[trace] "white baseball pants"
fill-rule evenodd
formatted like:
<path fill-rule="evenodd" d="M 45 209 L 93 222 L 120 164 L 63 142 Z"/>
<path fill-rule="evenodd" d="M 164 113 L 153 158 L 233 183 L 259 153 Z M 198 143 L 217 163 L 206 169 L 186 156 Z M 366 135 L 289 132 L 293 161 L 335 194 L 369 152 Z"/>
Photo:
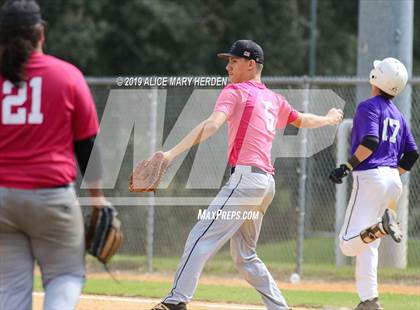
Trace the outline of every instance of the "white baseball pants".
<path fill-rule="evenodd" d="M 394 168 L 386 167 L 379 167 L 375 169 L 353 172 L 353 189 L 346 213 L 345 219 L 340 234 L 340 247 L 344 255 L 349 256 L 356 256 L 356 284 L 359 296 L 362 301 L 373 298 L 378 296 L 377 272 L 378 260 L 378 248 L 380 244 L 380 239 L 368 244 L 364 243 L 360 237 L 361 231 L 379 222 L 386 208 L 396 204 L 402 192 L 402 185 L 398 170 Z"/>

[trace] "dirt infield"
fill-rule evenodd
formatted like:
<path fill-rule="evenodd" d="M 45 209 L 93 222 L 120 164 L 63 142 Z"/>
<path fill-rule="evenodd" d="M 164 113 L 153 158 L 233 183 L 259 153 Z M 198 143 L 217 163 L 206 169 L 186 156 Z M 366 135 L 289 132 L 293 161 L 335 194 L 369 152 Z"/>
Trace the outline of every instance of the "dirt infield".
<path fill-rule="evenodd" d="M 106 296 L 83 295 L 76 310 L 148 310 L 160 301 L 156 299 L 132 298 L 126 298 Z M 250 305 L 229 304 L 197 302 L 191 302 L 188 306 L 188 310 L 264 310 L 265 308 L 260 306 Z M 34 293 L 34 310 L 42 310 L 43 293 Z M 303 308 L 292 308 L 295 310 L 308 310 Z"/>
<path fill-rule="evenodd" d="M 158 299 L 125 297 L 106 296 L 83 295 L 76 310 L 148 310 L 160 301 Z M 297 284 L 293 284 L 284 282 L 278 282 L 279 288 L 284 289 L 298 291 L 348 292 L 356 292 L 355 285 L 351 282 L 336 282 L 332 283 L 320 282 L 306 282 L 304 281 Z M 214 303 L 194 301 L 189 303 L 188 310 L 262 310 L 266 308 L 255 305 L 223 303 Z M 127 280 L 143 282 L 172 282 L 172 276 L 164 274 L 142 274 L 134 275 L 131 273 L 117 273 L 116 276 L 119 280 Z M 380 293 L 391 293 L 412 295 L 416 295 L 420 296 L 420 286 L 389 284 L 380 284 Z M 231 278 L 227 279 L 218 277 L 207 277 L 200 278 L 200 284 L 213 285 L 218 285 L 242 287 L 250 287 L 242 278 Z M 43 293 L 34 293 L 34 310 L 42 310 Z M 88 279 L 94 279 L 109 278 L 108 273 L 88 273 Z M 311 308 L 292 308 L 295 310 L 307 310 Z M 333 309 L 336 310 L 348 310 L 348 308 Z M 334 310 L 329 307 L 328 310 Z"/>

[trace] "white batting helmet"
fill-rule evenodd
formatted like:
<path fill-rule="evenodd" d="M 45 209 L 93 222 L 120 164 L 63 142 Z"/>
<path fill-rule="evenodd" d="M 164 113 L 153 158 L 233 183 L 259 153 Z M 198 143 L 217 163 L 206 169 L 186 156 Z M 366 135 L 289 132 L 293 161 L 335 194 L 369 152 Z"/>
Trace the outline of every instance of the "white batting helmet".
<path fill-rule="evenodd" d="M 373 64 L 375 68 L 371 70 L 369 78 L 370 84 L 374 85 L 386 93 L 392 96 L 396 96 L 403 91 L 406 85 L 408 78 L 408 74 L 404 64 L 397 59 L 390 57 L 380 60 L 375 60 Z"/>

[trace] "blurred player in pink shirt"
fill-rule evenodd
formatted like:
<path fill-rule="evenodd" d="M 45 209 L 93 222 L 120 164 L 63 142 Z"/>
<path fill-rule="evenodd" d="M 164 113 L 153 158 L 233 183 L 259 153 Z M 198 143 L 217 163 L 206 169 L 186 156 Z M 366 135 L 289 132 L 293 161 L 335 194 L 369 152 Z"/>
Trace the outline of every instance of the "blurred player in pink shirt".
<path fill-rule="evenodd" d="M 271 163 L 271 154 L 272 142 L 276 133 L 276 128 L 283 128 L 289 124 L 304 128 L 315 128 L 330 125 L 336 125 L 342 120 L 343 112 L 333 108 L 324 116 L 298 112 L 291 107 L 284 97 L 269 90 L 261 81 L 264 58 L 263 50 L 258 44 L 250 40 L 239 40 L 234 43 L 228 53 L 221 53 L 217 55 L 228 60 L 226 68 L 231 84 L 225 87 L 217 100 L 213 113 L 196 127 L 175 147 L 163 154 L 170 162 L 178 155 L 211 136 L 227 121 L 228 125 L 228 161 L 231 171 L 230 179 L 207 209 L 210 214 L 221 214 L 225 212 L 235 212 L 239 214 L 250 211 L 259 212 L 259 217 L 255 219 L 221 217 L 201 219 L 190 232 L 174 280 L 171 290 L 161 303 L 155 306 L 152 310 L 185 310 L 187 304 L 192 298 L 204 265 L 226 242 L 230 240 L 231 253 L 233 260 L 242 276 L 259 292 L 266 307 L 270 310 L 288 309 L 287 303 L 267 268 L 257 255 L 256 247 L 264 215 L 274 196 L 275 184 L 273 176 L 274 169 Z"/>
<path fill-rule="evenodd" d="M 84 175 L 99 127 L 95 106 L 89 89 L 81 72 L 71 64 L 43 53 L 44 35 L 44 24 L 38 4 L 32 0 L 9 0 L 3 2 L 0 13 L 0 172 L 0 309 L 32 309 L 33 276 L 35 262 L 40 267 L 45 294 L 44 309 L 75 309 L 85 280 L 84 248 L 84 226 L 82 214 L 73 184 L 77 173 L 75 156 Z M 93 162 L 98 165 L 85 181 L 100 188 L 101 172 L 97 153 Z M 98 208 L 107 203 L 100 189 L 91 189 L 92 205 Z"/>

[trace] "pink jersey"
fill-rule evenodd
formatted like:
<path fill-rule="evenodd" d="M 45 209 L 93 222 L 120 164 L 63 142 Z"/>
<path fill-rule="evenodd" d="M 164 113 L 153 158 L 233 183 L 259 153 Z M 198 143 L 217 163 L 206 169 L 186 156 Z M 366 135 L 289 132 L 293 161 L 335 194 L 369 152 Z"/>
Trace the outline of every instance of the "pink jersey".
<path fill-rule="evenodd" d="M 74 141 L 86 139 L 98 133 L 98 121 L 94 103 L 89 89 L 80 71 L 72 65 L 54 57 L 35 52 L 31 55 L 26 68 L 26 80 L 19 89 L 0 76 L 0 186 L 24 189 L 49 188 L 66 184 L 75 180 L 77 171 L 74 154 Z"/>
<path fill-rule="evenodd" d="M 230 84 L 224 88 L 217 100 L 214 110 L 225 113 L 227 117 L 228 127 L 228 162 L 231 167 L 238 165 L 245 165 L 258 167 L 269 173 L 274 173 L 274 169 L 271 163 L 271 154 L 272 142 L 276 133 L 276 128 L 283 128 L 288 124 L 295 121 L 298 117 L 298 112 L 291 107 L 284 97 L 266 88 L 266 85 L 253 81 L 248 81 L 242 83 Z"/>

